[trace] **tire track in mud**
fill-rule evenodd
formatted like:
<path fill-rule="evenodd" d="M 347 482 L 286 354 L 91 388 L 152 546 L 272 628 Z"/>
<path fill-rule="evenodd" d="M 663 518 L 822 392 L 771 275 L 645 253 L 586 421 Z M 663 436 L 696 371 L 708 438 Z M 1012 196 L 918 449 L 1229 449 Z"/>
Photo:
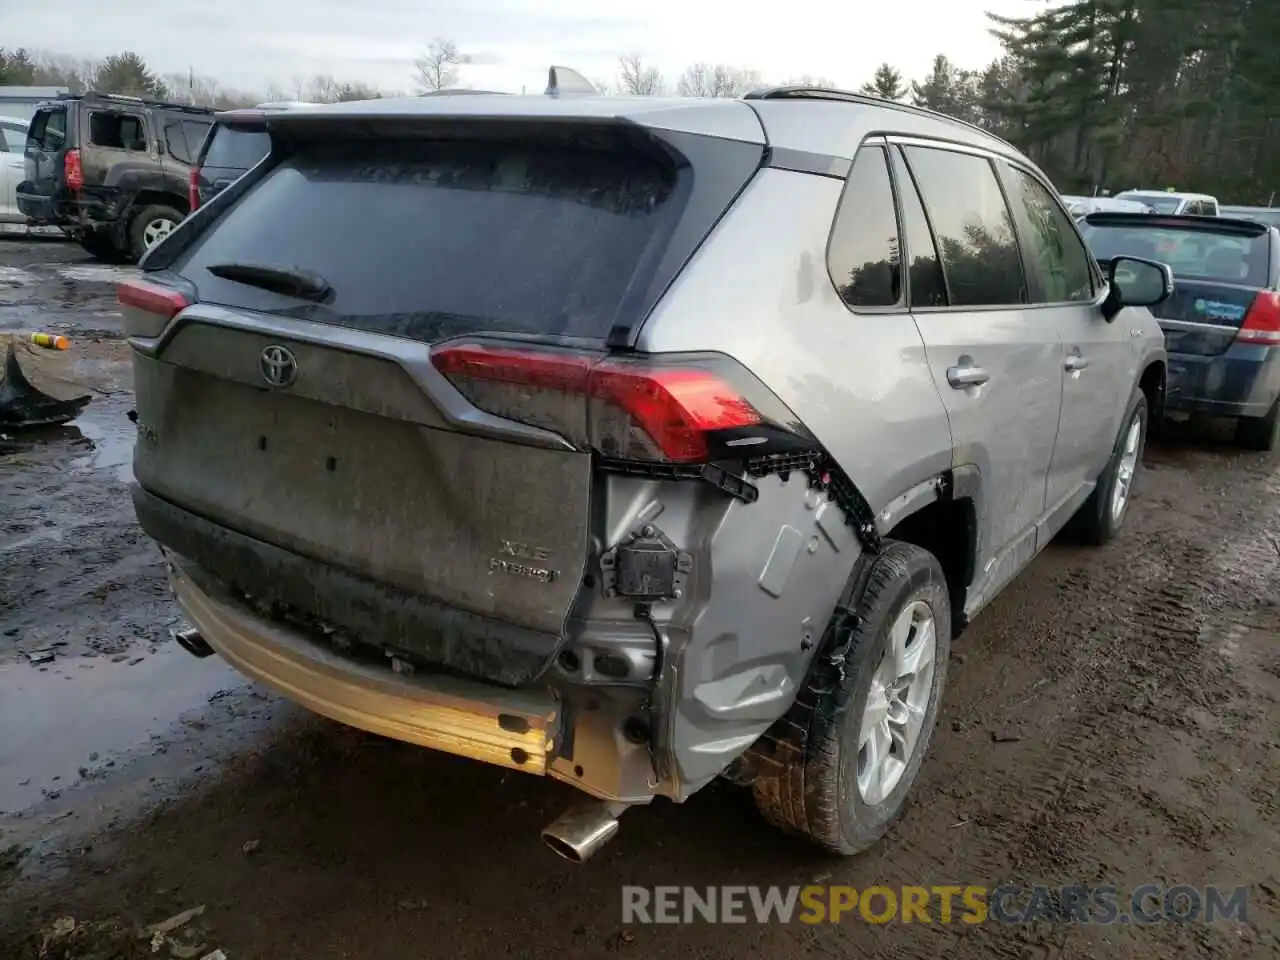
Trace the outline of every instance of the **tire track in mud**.
<path fill-rule="evenodd" d="M 1208 649 L 1223 611 L 1250 609 L 1280 585 L 1280 552 L 1273 547 L 1280 529 L 1276 511 L 1256 511 L 1254 528 L 1241 538 L 1226 538 L 1221 529 L 1249 529 L 1238 522 L 1218 525 L 1219 508 L 1197 523 L 1150 524 L 1153 505 L 1142 504 L 1146 523 L 1130 522 L 1126 528 L 1153 525 L 1156 532 L 1142 539 L 1120 537 L 1103 561 L 1068 570 L 1060 584 L 1071 596 L 1083 599 L 1062 623 L 1057 655 L 1045 659 L 1044 666 L 1056 679 L 1051 699 L 1071 710 L 1062 716 L 1063 725 L 1018 773 L 1018 806 L 1008 808 L 987 825 L 1008 840 L 1003 874 L 990 880 L 1023 884 L 1116 883 L 1105 846 L 1133 844 L 1124 812 L 1115 810 L 1120 793 L 1165 820 L 1181 843 L 1204 849 L 1208 837 L 1222 832 L 1205 805 L 1186 817 L 1143 788 L 1132 761 L 1145 753 L 1142 733 L 1154 728 L 1184 729 L 1198 737 L 1202 734 L 1189 711 L 1219 712 L 1232 702 L 1235 689 L 1232 665 Z M 1070 934 L 1074 954 L 1087 943 L 1073 928 L 1016 929 L 990 924 L 965 929 L 948 958 L 1056 956 Z M 1142 934 L 1206 957 L 1231 955 L 1232 944 L 1221 932 L 1204 927 L 1166 925 Z M 1208 495 L 1210 503 L 1259 504 L 1276 495 L 1276 471 L 1264 467 L 1244 485 L 1224 477 Z"/>

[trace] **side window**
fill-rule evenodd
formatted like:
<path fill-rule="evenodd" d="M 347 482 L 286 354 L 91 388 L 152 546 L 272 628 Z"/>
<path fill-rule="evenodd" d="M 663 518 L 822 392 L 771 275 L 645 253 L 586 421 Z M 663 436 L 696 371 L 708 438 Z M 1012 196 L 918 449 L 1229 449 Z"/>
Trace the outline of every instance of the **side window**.
<path fill-rule="evenodd" d="M 148 148 L 144 122 L 139 116 L 110 112 L 95 112 L 90 114 L 90 142 L 94 145 L 109 148 L 144 151 Z"/>
<path fill-rule="evenodd" d="M 892 189 L 884 148 L 879 146 L 864 146 L 858 152 L 849 174 L 828 247 L 828 269 L 841 297 L 849 307 L 885 307 L 900 304 L 902 292 L 899 233 Z"/>
<path fill-rule="evenodd" d="M 904 149 L 937 241 L 952 306 L 996 306 L 1027 303 L 1025 278 L 1010 213 L 990 162 L 982 157 L 941 149 L 911 146 Z"/>
<path fill-rule="evenodd" d="M 1011 203 L 1025 214 L 1023 240 L 1029 265 L 1039 282 L 1036 301 L 1046 303 L 1059 303 L 1090 300 L 1093 294 L 1092 275 L 1086 248 L 1068 219 L 1047 189 L 1037 180 L 1025 171 L 1006 165 Z"/>
<path fill-rule="evenodd" d="M 911 307 L 942 307 L 948 304 L 946 285 L 936 244 L 915 183 L 898 149 L 892 151 L 892 162 L 901 210 L 903 235 L 905 243 L 905 256 L 908 262 L 908 290 Z"/>
<path fill-rule="evenodd" d="M 0 126 L 0 153 L 14 152 L 18 152 L 17 145 L 17 141 L 10 129 L 4 126 Z M 9 143 L 10 138 L 14 138 L 14 143 L 11 147 Z"/>

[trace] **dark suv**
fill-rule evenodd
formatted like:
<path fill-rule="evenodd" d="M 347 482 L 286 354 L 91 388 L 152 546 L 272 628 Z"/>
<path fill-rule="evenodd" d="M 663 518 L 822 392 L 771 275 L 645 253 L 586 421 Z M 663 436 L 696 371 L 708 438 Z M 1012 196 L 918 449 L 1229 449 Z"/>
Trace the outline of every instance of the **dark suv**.
<path fill-rule="evenodd" d="M 270 139 L 266 129 L 266 115 L 272 111 L 309 106 L 305 102 L 261 104 L 254 108 L 230 110 L 217 115 L 214 124 L 198 148 L 189 177 L 189 209 L 194 210 L 220 192 L 264 158 L 270 150 Z"/>
<path fill-rule="evenodd" d="M 17 188 L 18 209 L 33 224 L 59 226 L 95 256 L 110 259 L 138 260 L 149 247 L 168 234 L 189 212 L 187 188 L 194 155 L 213 122 L 212 111 L 205 108 L 120 96 L 89 93 L 41 103 L 32 119 L 26 143 L 24 178 Z"/>

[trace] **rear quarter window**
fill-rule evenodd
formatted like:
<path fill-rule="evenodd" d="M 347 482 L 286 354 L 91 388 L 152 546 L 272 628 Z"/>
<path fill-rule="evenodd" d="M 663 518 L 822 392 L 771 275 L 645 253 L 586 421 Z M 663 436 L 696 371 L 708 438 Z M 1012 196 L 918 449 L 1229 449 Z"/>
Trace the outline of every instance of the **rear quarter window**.
<path fill-rule="evenodd" d="M 311 148 L 288 159 L 255 185 L 173 265 L 196 286 L 200 300 L 251 309 L 284 311 L 324 322 L 427 341 L 478 331 L 598 338 L 607 336 L 652 246 L 669 226 L 674 169 L 655 155 L 638 150 L 530 140 L 398 140 L 354 141 Z M 299 268 L 322 276 L 334 290 L 328 303 L 316 306 L 210 274 L 206 267 L 233 262 Z"/>

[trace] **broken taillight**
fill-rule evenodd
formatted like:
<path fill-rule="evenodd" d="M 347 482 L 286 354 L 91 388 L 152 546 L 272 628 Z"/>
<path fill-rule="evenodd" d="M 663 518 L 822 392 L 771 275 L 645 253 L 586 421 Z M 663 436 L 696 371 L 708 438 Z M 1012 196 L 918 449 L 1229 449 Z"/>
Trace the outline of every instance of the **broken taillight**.
<path fill-rule="evenodd" d="M 467 343 L 442 346 L 432 352 L 432 364 L 475 406 L 492 414 L 553 430 L 578 445 L 587 445 L 606 457 L 627 460 L 693 464 L 812 446 L 812 438 L 778 399 L 734 361 L 722 356 L 601 356 L 571 352 Z"/>

